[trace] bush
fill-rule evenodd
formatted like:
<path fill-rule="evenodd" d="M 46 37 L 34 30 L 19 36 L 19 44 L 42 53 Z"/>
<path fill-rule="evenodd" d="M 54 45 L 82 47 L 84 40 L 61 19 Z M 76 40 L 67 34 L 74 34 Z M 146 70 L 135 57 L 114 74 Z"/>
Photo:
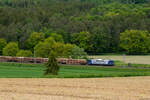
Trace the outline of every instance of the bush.
<path fill-rule="evenodd" d="M 16 55 L 19 50 L 18 43 L 12 42 L 8 43 L 5 47 L 4 49 L 3 47 L 3 55 L 6 56 L 16 56 Z"/>
<path fill-rule="evenodd" d="M 18 57 L 32 57 L 33 55 L 31 51 L 27 50 L 21 50 L 15 55 Z"/>

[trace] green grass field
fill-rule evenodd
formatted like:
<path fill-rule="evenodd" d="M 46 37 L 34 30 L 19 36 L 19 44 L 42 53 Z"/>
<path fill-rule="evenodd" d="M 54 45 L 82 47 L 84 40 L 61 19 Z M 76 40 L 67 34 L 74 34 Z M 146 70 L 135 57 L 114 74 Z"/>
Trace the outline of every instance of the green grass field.
<path fill-rule="evenodd" d="M 57 76 L 52 75 L 46 76 L 43 75 L 45 68 L 45 66 L 41 64 L 27 64 L 9 63 L 0 63 L 0 78 L 88 78 L 105 77 L 121 77 L 138 76 L 150 76 L 150 69 L 144 69 L 128 68 L 106 67 L 87 66 L 70 66 L 72 65 L 66 66 L 61 66 L 59 73 L 59 75 Z"/>

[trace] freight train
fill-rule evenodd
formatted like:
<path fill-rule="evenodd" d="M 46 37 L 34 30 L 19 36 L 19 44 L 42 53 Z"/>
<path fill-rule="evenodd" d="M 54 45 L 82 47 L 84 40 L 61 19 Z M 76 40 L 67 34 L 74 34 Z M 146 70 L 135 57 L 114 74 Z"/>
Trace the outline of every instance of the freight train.
<path fill-rule="evenodd" d="M 88 65 L 86 64 L 91 65 L 99 65 L 112 66 L 114 65 L 114 61 L 112 60 L 95 59 L 89 59 L 88 61 L 84 59 L 72 59 L 68 58 L 70 59 L 64 58 L 57 58 L 57 62 L 60 64 L 65 64 L 80 65 Z M 48 58 L 40 58 L 26 57 L 16 57 L 4 56 L 0 56 L 0 62 L 11 62 L 26 63 L 44 63 L 48 62 Z"/>

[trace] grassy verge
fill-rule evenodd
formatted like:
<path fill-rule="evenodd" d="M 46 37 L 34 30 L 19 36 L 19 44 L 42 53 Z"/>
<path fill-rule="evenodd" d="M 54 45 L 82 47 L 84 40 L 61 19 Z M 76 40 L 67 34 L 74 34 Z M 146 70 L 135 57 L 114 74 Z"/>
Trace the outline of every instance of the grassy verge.
<path fill-rule="evenodd" d="M 72 65 L 66 66 L 61 66 L 58 76 L 52 75 L 45 76 L 43 75 L 45 68 L 46 67 L 42 64 L 27 64 L 9 63 L 0 63 L 0 78 L 88 78 L 105 77 L 121 77 L 138 76 L 150 76 L 150 69 L 144 69 L 128 68 L 124 68 L 110 67 L 106 67 L 88 66 L 70 66 Z"/>

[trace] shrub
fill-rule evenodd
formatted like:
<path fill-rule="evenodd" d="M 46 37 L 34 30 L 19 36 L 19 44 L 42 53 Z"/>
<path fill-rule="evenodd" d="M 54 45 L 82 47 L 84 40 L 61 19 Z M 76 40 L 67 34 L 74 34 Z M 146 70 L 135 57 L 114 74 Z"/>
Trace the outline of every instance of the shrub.
<path fill-rule="evenodd" d="M 3 47 L 3 55 L 6 56 L 16 56 L 16 55 L 19 50 L 18 43 L 12 42 L 8 43 L 5 47 L 4 49 Z"/>

